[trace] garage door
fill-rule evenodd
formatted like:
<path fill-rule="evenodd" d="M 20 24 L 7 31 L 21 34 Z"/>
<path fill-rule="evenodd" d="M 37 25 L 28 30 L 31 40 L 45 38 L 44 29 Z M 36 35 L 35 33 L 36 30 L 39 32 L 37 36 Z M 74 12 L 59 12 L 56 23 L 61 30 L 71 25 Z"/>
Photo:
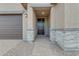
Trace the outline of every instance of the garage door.
<path fill-rule="evenodd" d="M 0 39 L 22 39 L 22 15 L 18 14 L 12 14 L 14 15 L 9 14 L 11 15 L 0 15 Z"/>

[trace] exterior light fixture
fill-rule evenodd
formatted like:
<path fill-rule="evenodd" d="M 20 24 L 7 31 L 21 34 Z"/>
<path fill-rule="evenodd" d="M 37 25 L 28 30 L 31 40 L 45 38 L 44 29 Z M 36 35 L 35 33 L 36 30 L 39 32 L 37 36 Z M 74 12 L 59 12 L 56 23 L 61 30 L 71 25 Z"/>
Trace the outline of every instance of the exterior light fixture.
<path fill-rule="evenodd" d="M 40 14 L 44 15 L 46 13 L 44 11 Z"/>
<path fill-rule="evenodd" d="M 27 14 L 24 14 L 25 17 L 27 17 Z"/>

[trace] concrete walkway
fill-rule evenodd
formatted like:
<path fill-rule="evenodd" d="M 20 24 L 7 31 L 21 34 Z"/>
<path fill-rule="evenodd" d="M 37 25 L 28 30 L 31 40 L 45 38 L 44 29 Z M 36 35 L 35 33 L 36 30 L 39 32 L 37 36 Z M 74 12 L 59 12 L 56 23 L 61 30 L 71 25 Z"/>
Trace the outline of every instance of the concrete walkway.
<path fill-rule="evenodd" d="M 42 37 L 38 38 L 37 38 L 34 43 L 31 43 L 25 42 L 22 40 L 0 40 L 0 55 L 7 56 L 57 56 L 70 55 L 75 55 L 71 53 L 72 54 L 64 54 L 63 48 L 62 50 L 56 43 L 51 43 L 51 42 L 48 38 Z"/>

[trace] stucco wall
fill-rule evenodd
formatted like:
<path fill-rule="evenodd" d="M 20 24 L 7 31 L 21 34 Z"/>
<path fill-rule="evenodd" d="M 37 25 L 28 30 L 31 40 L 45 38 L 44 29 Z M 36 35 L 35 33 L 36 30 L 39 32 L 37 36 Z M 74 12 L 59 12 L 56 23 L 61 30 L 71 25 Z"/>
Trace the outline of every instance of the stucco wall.
<path fill-rule="evenodd" d="M 65 28 L 79 28 L 79 4 L 73 3 L 69 4 L 71 3 L 67 4 L 65 4 Z"/>
<path fill-rule="evenodd" d="M 50 12 L 49 18 L 50 20 L 50 25 L 49 23 L 50 27 L 50 30 L 54 28 L 55 28 L 55 24 L 54 13 L 55 10 L 54 7 L 51 7 Z"/>
<path fill-rule="evenodd" d="M 0 14 L 10 14 L 8 13 L 12 14 L 16 13 L 14 14 L 18 13 L 22 13 L 25 9 L 23 7 L 20 3 L 0 3 Z"/>
<path fill-rule="evenodd" d="M 20 11 L 24 9 L 20 3 L 0 3 L 0 11 Z"/>
<path fill-rule="evenodd" d="M 34 34 L 34 38 L 36 38 L 37 34 L 37 26 L 36 28 L 37 20 L 36 15 L 33 9 L 33 22 Z"/>
<path fill-rule="evenodd" d="M 52 30 L 54 28 L 79 28 L 79 4 L 73 3 L 68 3 L 62 4 L 64 3 L 60 3 L 58 4 L 54 7 L 51 8 L 51 12 L 50 16 L 51 20 L 50 21 Z"/>
<path fill-rule="evenodd" d="M 53 29 L 60 28 L 64 28 L 64 4 L 62 3 L 60 3 L 55 6 L 51 8 L 50 15 L 50 28 Z"/>
<path fill-rule="evenodd" d="M 27 18 L 28 16 L 27 24 L 27 26 L 28 24 L 27 29 L 33 29 L 33 9 L 29 3 L 28 6 L 27 11 L 28 15 Z"/>
<path fill-rule="evenodd" d="M 55 28 L 64 28 L 64 4 L 63 3 L 59 3 L 61 4 L 57 4 L 54 8 L 55 8 L 54 18 L 55 16 L 54 21 L 55 19 Z"/>

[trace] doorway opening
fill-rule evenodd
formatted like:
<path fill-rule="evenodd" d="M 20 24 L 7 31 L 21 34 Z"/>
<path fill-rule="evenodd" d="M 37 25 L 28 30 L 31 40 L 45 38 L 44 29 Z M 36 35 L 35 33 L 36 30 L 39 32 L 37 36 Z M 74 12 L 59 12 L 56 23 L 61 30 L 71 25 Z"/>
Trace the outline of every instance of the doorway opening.
<path fill-rule="evenodd" d="M 48 19 L 43 17 L 44 18 L 37 18 L 37 36 L 44 36 L 48 37 L 49 35 L 49 21 L 48 23 L 49 20 Z"/>

